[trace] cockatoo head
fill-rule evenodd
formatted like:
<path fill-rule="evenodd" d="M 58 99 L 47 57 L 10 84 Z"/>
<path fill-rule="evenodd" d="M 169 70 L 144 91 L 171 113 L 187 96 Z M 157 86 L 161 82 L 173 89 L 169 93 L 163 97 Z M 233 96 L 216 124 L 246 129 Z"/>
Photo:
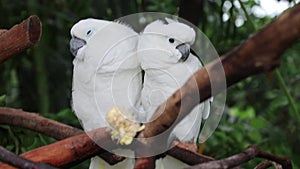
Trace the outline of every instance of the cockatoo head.
<path fill-rule="evenodd" d="M 153 22 L 146 26 L 143 32 L 143 39 L 141 43 L 142 48 L 146 48 L 150 49 L 151 48 L 155 49 L 160 50 L 160 56 L 155 58 L 156 52 L 153 52 L 152 56 L 146 56 L 151 58 L 152 61 L 154 56 L 156 61 L 157 62 L 169 64 L 175 63 L 182 62 L 186 61 L 190 54 L 190 45 L 194 44 L 196 34 L 194 29 L 185 24 L 179 22 L 165 17 L 166 23 L 161 20 L 157 20 Z M 163 51 L 164 55 L 161 55 Z M 148 58 L 143 58 L 146 59 Z"/>
<path fill-rule="evenodd" d="M 84 55 L 85 48 L 89 41 L 93 36 L 95 34 L 101 29 L 105 26 L 109 24 L 109 22 L 108 21 L 95 19 L 89 18 L 90 19 L 81 20 L 72 27 L 70 32 L 72 37 L 72 38 L 70 41 L 70 50 L 73 55 L 80 60 L 83 59 Z"/>

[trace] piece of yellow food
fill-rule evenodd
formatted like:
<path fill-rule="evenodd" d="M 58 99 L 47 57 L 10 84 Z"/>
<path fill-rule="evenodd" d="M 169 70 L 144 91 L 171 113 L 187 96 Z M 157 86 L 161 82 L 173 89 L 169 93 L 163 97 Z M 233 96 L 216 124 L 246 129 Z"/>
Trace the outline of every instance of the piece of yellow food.
<path fill-rule="evenodd" d="M 128 112 L 119 108 L 120 107 L 113 107 L 106 115 L 106 119 L 110 126 L 112 139 L 117 140 L 120 144 L 124 145 L 128 145 L 132 143 L 133 139 L 137 133 L 137 132 L 142 131 L 145 127 L 145 125 L 141 125 L 135 121 L 132 115 Z"/>

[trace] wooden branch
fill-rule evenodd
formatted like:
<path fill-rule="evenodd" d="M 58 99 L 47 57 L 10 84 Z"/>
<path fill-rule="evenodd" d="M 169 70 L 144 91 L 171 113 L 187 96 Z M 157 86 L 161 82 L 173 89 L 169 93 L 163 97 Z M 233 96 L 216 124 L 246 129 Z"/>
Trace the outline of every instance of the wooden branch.
<path fill-rule="evenodd" d="M 7 124 L 7 125 L 20 127 L 35 131 L 58 140 L 65 139 L 72 136 L 78 135 L 84 132 L 81 130 L 56 121 L 51 120 L 41 116 L 35 113 L 26 112 L 22 110 L 18 109 L 8 108 L 0 108 L 0 124 Z M 181 143 L 177 144 L 171 149 L 167 153 L 172 156 L 188 164 L 193 165 L 212 160 L 212 158 L 204 156 L 194 152 L 186 149 Z M 125 159 L 121 157 L 108 152 L 102 153 L 102 150 L 99 156 L 111 165 L 113 165 Z"/>
<path fill-rule="evenodd" d="M 47 118 L 40 116 L 39 114 L 26 112 L 22 110 L 18 109 L 8 108 L 0 108 L 0 124 L 7 124 L 7 125 L 20 127 L 32 130 L 43 134 L 50 137 L 54 138 L 58 140 L 64 139 L 68 137 L 77 135 L 83 133 L 83 131 L 74 127 L 69 126 Z"/>
<path fill-rule="evenodd" d="M 5 29 L 0 29 L 0 36 L 4 33 L 8 31 Z"/>
<path fill-rule="evenodd" d="M 272 162 L 268 160 L 266 161 L 265 161 L 256 166 L 254 169 L 266 169 L 272 166 L 273 166 Z"/>
<path fill-rule="evenodd" d="M 226 158 L 221 160 L 212 161 L 205 163 L 204 163 L 187 168 L 188 169 L 227 169 L 235 167 L 240 165 L 253 159 L 257 157 L 263 158 L 274 161 L 275 162 L 281 165 L 283 169 L 292 169 L 291 161 L 287 158 L 283 157 L 279 157 L 272 155 L 272 154 L 261 151 L 258 147 L 254 146 L 251 146 L 244 151 L 235 155 Z"/>
<path fill-rule="evenodd" d="M 281 165 L 276 163 L 272 161 L 266 160 L 268 161 L 265 161 L 256 166 L 254 169 L 266 169 L 272 167 L 272 166 L 276 169 L 282 169 L 282 166 Z"/>
<path fill-rule="evenodd" d="M 20 127 L 32 130 L 53 138 L 60 140 L 65 139 L 69 137 L 84 133 L 84 131 L 74 127 L 43 117 L 38 114 L 34 113 L 26 112 L 25 111 L 11 108 L 0 108 L 0 124 L 7 124 L 7 125 Z M 109 152 L 105 152 L 107 153 L 103 153 L 99 154 L 99 156 L 111 165 L 113 165 L 125 159 L 124 158 L 113 154 Z"/>
<path fill-rule="evenodd" d="M 137 159 L 135 164 L 134 169 L 155 169 L 155 162 L 156 158 L 154 157 L 146 157 L 144 158 L 139 158 Z"/>
<path fill-rule="evenodd" d="M 94 156 L 102 152 L 106 152 L 102 148 L 97 145 L 94 141 L 98 142 L 104 145 L 110 146 L 114 147 L 114 143 L 112 142 L 110 134 L 107 133 L 105 128 L 100 128 L 87 133 L 85 133 L 65 139 L 61 141 L 56 142 L 52 144 L 41 147 L 27 152 L 20 155 L 22 157 L 35 162 L 49 163 L 55 166 L 62 167 L 78 161 L 81 161 Z M 0 168 L 7 169 L 11 169 L 13 168 L 5 164 L 0 164 Z"/>
<path fill-rule="evenodd" d="M 41 23 L 38 17 L 34 15 L 25 20 L 21 23 L 17 25 L 6 31 L 7 30 L 0 30 L 0 64 L 2 63 L 9 58 L 35 45 L 40 39 L 42 30 L 41 25 Z"/>
<path fill-rule="evenodd" d="M 215 160 L 214 159 L 214 158 L 200 154 L 197 153 L 193 151 L 188 150 L 183 143 L 178 143 L 178 144 L 169 150 L 168 149 L 167 154 L 177 159 L 179 159 L 189 165 L 194 165 L 203 163 L 211 161 Z"/>
<path fill-rule="evenodd" d="M 191 149 L 190 145 L 182 143 L 177 141 L 173 141 L 173 143 L 172 148 L 167 151 L 167 152 L 153 157 L 149 157 L 137 158 L 135 164 L 134 169 L 154 169 L 155 167 L 155 160 L 159 158 L 163 158 L 164 156 L 169 155 L 189 165 L 195 165 L 215 160 L 214 159 L 214 158 L 207 156 L 199 154 Z M 141 150 L 142 153 L 147 148 L 149 149 L 149 145 L 146 145 L 142 143 L 144 142 L 139 142 L 139 149 L 137 150 Z M 138 154 L 135 156 L 140 157 L 139 152 L 135 152 Z M 156 147 L 159 147 L 157 143 Z M 153 150 L 153 145 L 150 149 L 152 148 Z"/>
<path fill-rule="evenodd" d="M 281 165 L 283 168 L 284 169 L 291 169 L 292 167 L 291 160 L 290 162 L 289 158 L 285 157 L 281 157 L 275 156 L 272 154 L 267 152 L 259 151 L 258 155 L 257 156 L 257 157 L 267 159 Z"/>
<path fill-rule="evenodd" d="M 225 79 L 221 76 L 225 70 L 227 85 L 228 87 L 239 81 L 252 75 L 266 71 L 270 71 L 279 65 L 280 61 L 280 55 L 298 39 L 300 38 L 300 4 L 298 4 L 274 21 L 259 31 L 239 47 L 221 57 L 221 61 L 222 65 L 216 60 L 197 72 L 186 82 L 184 86 L 177 90 L 165 103 L 158 107 L 155 114 L 152 116 L 156 118 L 150 120 L 151 122 L 146 124 L 146 127 L 144 131 L 140 133 L 140 137 L 147 137 L 145 138 L 156 136 L 170 128 L 177 118 L 182 119 L 191 111 L 194 106 L 212 96 L 217 94 L 223 90 L 226 90 L 219 86 L 219 85 L 223 84 Z M 214 84 L 214 93 L 212 94 L 211 88 Z M 195 97 L 196 94 L 201 96 L 200 100 Z M 196 78 L 197 84 L 193 83 Z M 180 122 L 180 119 L 175 122 Z"/>
<path fill-rule="evenodd" d="M 52 166 L 48 164 L 42 163 L 36 163 L 23 158 L 18 156 L 7 150 L 1 146 L 0 147 L 0 161 L 1 161 L 15 167 L 22 169 L 57 169 L 57 168 Z M 0 164 L 1 166 L 1 162 Z"/>

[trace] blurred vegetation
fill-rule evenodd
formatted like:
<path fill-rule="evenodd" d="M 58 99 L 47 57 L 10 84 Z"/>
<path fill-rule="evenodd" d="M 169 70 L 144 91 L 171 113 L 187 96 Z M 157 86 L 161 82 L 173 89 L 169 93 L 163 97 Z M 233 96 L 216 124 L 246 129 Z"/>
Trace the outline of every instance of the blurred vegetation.
<path fill-rule="evenodd" d="M 64 123 L 79 127 L 80 126 L 70 107 L 72 80 L 72 57 L 69 51 L 69 31 L 72 25 L 80 19 L 90 17 L 112 20 L 128 14 L 147 11 L 163 12 L 178 15 L 179 1 L 171 0 L 131 0 L 127 1 L 117 0 L 104 0 L 100 1 L 94 0 L 79 1 L 75 0 L 55 0 L 51 1 L 37 0 L 20 1 L 16 0 L 0 0 L 0 27 L 8 29 L 34 13 L 39 16 L 43 24 L 43 32 L 41 42 L 36 46 L 6 62 L 0 66 L 0 105 L 17 108 L 21 108 L 27 111 L 38 112 L 42 115 Z M 208 140 L 205 145 L 204 153 L 219 158 L 225 157 L 241 151 L 250 145 L 256 145 L 269 152 L 279 155 L 290 157 L 293 161 L 294 168 L 300 168 L 300 147 L 296 145 L 300 140 L 300 125 L 297 119 L 298 114 L 291 105 L 292 101 L 296 109 L 300 110 L 300 70 L 298 66 L 300 62 L 300 43 L 297 43 L 283 54 L 281 67 L 277 71 L 250 77 L 232 87 L 228 90 L 227 107 L 218 128 Z M 208 37 L 221 55 L 242 43 L 255 31 L 272 21 L 275 17 L 255 15 L 254 8 L 259 8 L 259 4 L 251 0 L 219 0 L 213 1 L 209 0 L 204 3 L 198 26 Z M 23 129 L 0 125 L 0 144 L 16 153 L 21 153 L 29 150 L 55 141 L 55 140 Z M 88 166 L 88 161 L 76 167 L 81 168 Z M 256 163 L 253 162 L 242 167 L 248 168 Z M 291 98 L 289 100 L 286 93 L 290 94 Z M 190 11 L 198 15 L 197 11 Z M 181 1 L 186 4 L 190 1 Z"/>

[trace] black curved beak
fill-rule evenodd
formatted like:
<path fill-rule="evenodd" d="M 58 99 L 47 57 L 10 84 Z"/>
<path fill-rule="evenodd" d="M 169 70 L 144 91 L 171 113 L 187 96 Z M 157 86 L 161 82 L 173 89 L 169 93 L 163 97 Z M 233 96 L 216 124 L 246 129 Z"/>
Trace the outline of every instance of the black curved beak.
<path fill-rule="evenodd" d="M 182 55 L 182 56 L 179 61 L 182 62 L 186 61 L 188 58 L 190 54 L 190 45 L 184 43 L 182 44 L 181 44 L 177 46 L 176 45 L 176 49 L 178 49 Z"/>
<path fill-rule="evenodd" d="M 83 40 L 76 37 L 72 37 L 72 39 L 70 41 L 70 51 L 74 57 L 75 56 L 76 56 L 79 49 L 85 45 L 86 43 L 87 42 Z"/>

